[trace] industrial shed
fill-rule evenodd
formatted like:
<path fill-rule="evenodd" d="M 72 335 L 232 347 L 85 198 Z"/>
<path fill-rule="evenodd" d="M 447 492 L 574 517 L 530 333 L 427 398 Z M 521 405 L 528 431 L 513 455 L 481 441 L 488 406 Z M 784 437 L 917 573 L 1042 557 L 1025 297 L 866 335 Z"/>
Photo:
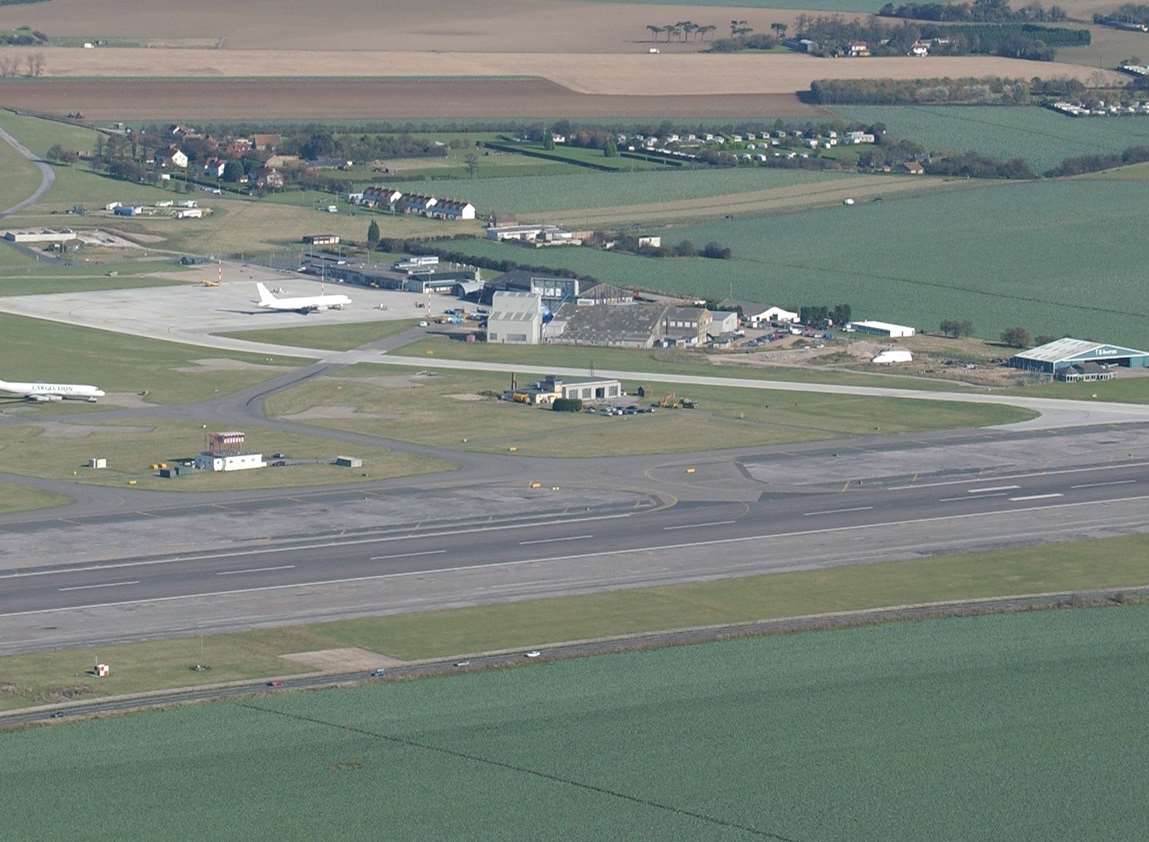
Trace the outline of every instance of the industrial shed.
<path fill-rule="evenodd" d="M 1060 377 L 1065 373 L 1087 364 L 1141 368 L 1149 367 L 1149 352 L 1114 345 L 1066 337 L 1016 354 L 1009 359 L 1008 366 L 1033 372 Z"/>

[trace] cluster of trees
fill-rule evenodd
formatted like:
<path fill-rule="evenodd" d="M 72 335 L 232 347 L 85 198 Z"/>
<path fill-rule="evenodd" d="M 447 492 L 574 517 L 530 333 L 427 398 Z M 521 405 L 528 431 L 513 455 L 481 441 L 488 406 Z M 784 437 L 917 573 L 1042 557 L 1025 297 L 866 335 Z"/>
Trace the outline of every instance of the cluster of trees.
<path fill-rule="evenodd" d="M 824 324 L 828 322 L 837 325 L 844 325 L 852 320 L 852 307 L 848 304 L 838 304 L 833 306 L 819 305 L 803 305 L 799 307 L 799 319 L 802 324 L 815 325 Z"/>
<path fill-rule="evenodd" d="M 1017 10 L 1012 9 L 1008 0 L 975 0 L 975 2 L 947 3 L 908 3 L 896 6 L 892 3 L 885 4 L 878 12 L 879 16 L 949 22 L 983 22 L 988 23 L 1062 21 L 1068 17 L 1065 9 L 1053 3 L 1047 10 L 1040 2 L 1031 2 Z"/>
<path fill-rule="evenodd" d="M 408 134 L 394 135 L 378 133 L 337 134 L 324 130 L 317 130 L 304 135 L 300 134 L 284 137 L 280 147 L 281 152 L 298 154 L 302 159 L 339 158 L 355 161 L 365 161 L 390 158 L 445 157 L 448 153 L 448 146 L 426 138 L 416 137 Z"/>
<path fill-rule="evenodd" d="M 1096 14 L 1092 17 L 1095 23 L 1110 24 L 1117 22 L 1129 24 L 1149 25 L 1149 5 L 1128 3 L 1122 5 L 1115 11 L 1106 15 Z"/>
<path fill-rule="evenodd" d="M 684 20 L 665 25 L 647 25 L 646 29 L 651 33 L 651 40 L 657 41 L 660 35 L 665 34 L 668 44 L 673 38 L 685 41 L 695 38 L 706 40 L 707 36 L 719 29 L 716 25 L 701 25 L 689 20 Z"/>
<path fill-rule="evenodd" d="M 1076 175 L 1104 170 L 1124 165 L 1134 164 L 1149 161 L 1149 146 L 1134 146 L 1126 149 L 1120 153 L 1084 155 L 1065 159 L 1061 164 L 1045 173 L 1046 177 L 1055 177 Z"/>
<path fill-rule="evenodd" d="M 1046 61 L 1054 59 L 1054 47 L 1089 45 L 1091 36 L 1088 30 L 1049 27 L 1028 23 L 978 24 L 954 26 L 915 23 L 887 24 L 877 18 L 859 19 L 837 15 L 813 17 L 802 15 L 796 20 L 800 37 L 815 42 L 811 52 L 830 56 L 847 54 L 851 43 L 864 41 L 875 56 L 906 55 L 919 40 L 941 40 L 931 46 L 931 53 L 949 55 L 986 54 Z"/>
<path fill-rule="evenodd" d="M 46 58 L 43 53 L 33 53 L 25 55 L 10 55 L 0 56 L 0 78 L 24 76 L 33 78 L 42 76 L 46 65 Z"/>
<path fill-rule="evenodd" d="M 68 164 L 74 164 L 79 158 L 79 153 L 75 150 L 66 148 L 59 144 L 55 144 L 47 150 L 46 156 L 48 160 L 55 163 Z"/>
<path fill-rule="evenodd" d="M 45 44 L 49 37 L 44 33 L 26 26 L 0 32 L 0 45 L 17 46 L 35 46 Z M 0 0 L 0 6 L 5 4 Z"/>
<path fill-rule="evenodd" d="M 811 96 L 818 104 L 901 104 L 914 105 L 937 104 L 972 104 L 1023 105 L 1032 103 L 1033 85 L 1027 80 L 997 77 L 959 78 L 819 80 L 811 83 Z"/>
<path fill-rule="evenodd" d="M 939 329 L 942 334 L 947 337 L 956 338 L 964 337 L 972 335 L 974 330 L 972 321 L 967 320 L 943 320 L 940 324 Z"/>
<path fill-rule="evenodd" d="M 640 245 L 638 236 L 625 234 L 616 236 L 596 235 L 592 242 L 602 243 L 612 239 L 615 243 L 615 250 L 624 251 L 649 257 L 665 258 L 670 257 L 700 257 L 712 259 L 729 259 L 733 256 L 731 249 L 713 241 L 706 243 L 701 250 L 690 240 L 683 240 L 675 244 L 655 246 L 645 243 Z"/>
<path fill-rule="evenodd" d="M 1027 348 L 1033 346 L 1034 342 L 1030 333 L 1026 328 L 1019 326 L 1008 328 L 1001 333 L 1000 338 L 1001 343 L 1009 347 L 1016 348 Z M 1047 339 L 1047 337 L 1038 337 L 1042 339 Z"/>
<path fill-rule="evenodd" d="M 971 178 L 1027 179 L 1038 178 L 1036 174 L 1026 160 L 1015 158 L 1003 161 L 979 154 L 973 151 L 927 161 L 924 165 L 925 173 L 934 175 L 957 176 Z"/>

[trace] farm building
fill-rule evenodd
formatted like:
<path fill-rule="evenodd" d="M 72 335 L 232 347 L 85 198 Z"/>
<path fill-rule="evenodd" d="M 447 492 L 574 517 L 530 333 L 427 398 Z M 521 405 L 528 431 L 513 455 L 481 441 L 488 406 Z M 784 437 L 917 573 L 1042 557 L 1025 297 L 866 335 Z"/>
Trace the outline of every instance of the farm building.
<path fill-rule="evenodd" d="M 310 234 L 302 236 L 302 243 L 310 245 L 332 245 L 339 244 L 341 240 L 339 235 L 335 234 Z"/>
<path fill-rule="evenodd" d="M 1066 337 L 1014 355 L 1008 361 L 1008 366 L 1038 373 L 1052 375 L 1059 379 L 1072 380 L 1086 379 L 1087 374 L 1099 374 L 1100 366 L 1116 366 L 1136 368 L 1149 368 L 1149 352 L 1112 345 Z M 1108 379 L 1095 376 L 1087 379 Z"/>
<path fill-rule="evenodd" d="M 541 296 L 530 292 L 496 292 L 492 300 L 492 309 L 487 320 L 487 341 L 491 343 L 504 344 L 538 344 L 541 338 L 543 319 L 543 308 Z"/>
<path fill-rule="evenodd" d="M 723 334 L 732 334 L 738 330 L 739 320 L 738 312 L 732 311 L 710 311 L 711 323 L 708 329 L 709 336 L 719 336 Z"/>
<path fill-rule="evenodd" d="M 878 321 L 866 320 L 851 322 L 849 326 L 857 332 L 891 338 L 900 338 L 911 337 L 915 335 L 915 328 L 911 327 Z"/>
<path fill-rule="evenodd" d="M 34 229 L 32 230 L 9 230 L 4 233 L 4 239 L 16 243 L 62 243 L 76 240 L 78 235 L 70 229 Z"/>

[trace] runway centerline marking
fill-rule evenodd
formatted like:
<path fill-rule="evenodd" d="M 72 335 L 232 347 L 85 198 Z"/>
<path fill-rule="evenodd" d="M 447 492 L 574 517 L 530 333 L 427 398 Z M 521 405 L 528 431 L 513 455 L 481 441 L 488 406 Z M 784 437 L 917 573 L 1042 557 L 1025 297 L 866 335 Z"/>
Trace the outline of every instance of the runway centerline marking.
<path fill-rule="evenodd" d="M 247 556 L 370 544 L 488 532 L 604 520 L 628 518 L 644 511 L 561 519 L 543 522 L 528 522 L 468 528 L 456 530 L 330 541 L 322 543 L 228 551 L 196 555 L 178 556 L 173 558 L 118 562 L 99 563 L 64 569 L 32 570 L 23 572 L 0 574 L 0 580 L 40 576 L 61 575 L 142 566 L 149 566 Z"/>
<path fill-rule="evenodd" d="M 541 539 L 528 540 L 519 542 L 520 545 L 526 545 L 543 544 L 570 541 L 589 539 L 595 537 L 592 535 L 580 535 L 576 536 L 570 536 Z"/>
<path fill-rule="evenodd" d="M 218 576 L 237 575 L 243 574 L 267 572 L 282 570 L 291 569 L 297 567 L 293 563 L 292 565 L 283 565 L 267 567 L 242 569 L 241 570 L 221 571 L 214 573 Z"/>
<path fill-rule="evenodd" d="M 969 489 L 965 492 L 968 494 L 976 494 L 998 492 L 1002 492 L 1019 489 L 1021 485 L 1005 485 L 1003 486 L 998 486 L 981 488 Z"/>
<path fill-rule="evenodd" d="M 874 506 L 858 506 L 860 507 L 838 508 L 840 509 L 825 510 L 803 513 L 805 517 L 851 512 L 860 511 L 872 510 Z"/>
<path fill-rule="evenodd" d="M 441 554 L 446 553 L 447 549 L 439 549 L 435 550 L 419 551 L 414 552 L 376 556 L 371 556 L 369 560 L 385 560 L 389 559 L 414 557 Z"/>
<path fill-rule="evenodd" d="M 1100 482 L 1088 483 L 1070 486 L 1071 489 L 1081 489 L 1128 484 L 1136 483 L 1137 479 L 1128 479 L 1124 480 L 1119 480 Z"/>
<path fill-rule="evenodd" d="M 1055 498 L 1065 496 L 1061 493 L 1048 493 L 1044 494 L 1040 494 L 1012 497 L 1008 498 L 1010 502 L 1024 501 L 1044 499 Z"/>
<path fill-rule="evenodd" d="M 663 527 L 663 531 L 668 531 L 695 528 L 711 527 L 715 526 L 730 525 L 737 523 L 737 520 L 725 520 L 723 521 L 715 521 L 699 523 L 676 525 Z"/>
<path fill-rule="evenodd" d="M 986 498 L 992 498 L 1006 496 L 1007 492 L 997 492 L 980 495 L 977 497 L 966 497 L 968 496 L 957 497 L 939 498 L 937 502 L 971 501 Z"/>
<path fill-rule="evenodd" d="M 487 564 L 475 564 L 453 567 L 276 585 L 262 586 L 211 592 L 202 592 L 141 599 L 0 613 L 0 618 L 57 613 L 98 608 L 109 608 L 201 598 L 326 585 L 334 585 L 386 579 L 472 571 L 482 569 L 615 556 L 629 553 L 659 551 L 756 542 L 772 539 L 797 537 L 947 521 L 955 521 L 986 517 L 1006 516 L 1014 517 L 1021 512 L 1050 510 L 1149 500 L 1149 495 L 1136 495 L 1129 497 L 1039 505 L 992 511 L 933 516 L 929 517 L 786 532 L 678 543 L 669 545 L 617 549 Z"/>
<path fill-rule="evenodd" d="M 106 588 L 124 586 L 139 584 L 138 580 L 126 581 L 110 583 L 106 583 L 78 586 L 61 587 L 56 590 L 63 592 L 102 588 Z"/>

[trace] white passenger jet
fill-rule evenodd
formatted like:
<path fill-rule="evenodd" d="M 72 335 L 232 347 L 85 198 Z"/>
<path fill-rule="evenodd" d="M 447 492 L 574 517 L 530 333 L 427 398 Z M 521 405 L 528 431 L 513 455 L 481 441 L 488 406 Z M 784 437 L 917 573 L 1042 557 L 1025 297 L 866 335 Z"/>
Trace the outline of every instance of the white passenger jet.
<path fill-rule="evenodd" d="M 83 400 L 94 403 L 99 398 L 105 396 L 105 392 L 94 385 L 76 384 L 60 384 L 29 382 L 12 382 L 0 380 L 0 392 L 38 402 L 69 400 Z"/>
<path fill-rule="evenodd" d="M 256 283 L 259 296 L 258 306 L 265 309 L 280 311 L 297 312 L 305 315 L 312 312 L 330 309 L 341 309 L 346 305 L 351 303 L 351 299 L 343 294 L 329 295 L 322 293 L 318 296 L 285 298 L 280 299 L 275 297 L 263 283 Z"/>

